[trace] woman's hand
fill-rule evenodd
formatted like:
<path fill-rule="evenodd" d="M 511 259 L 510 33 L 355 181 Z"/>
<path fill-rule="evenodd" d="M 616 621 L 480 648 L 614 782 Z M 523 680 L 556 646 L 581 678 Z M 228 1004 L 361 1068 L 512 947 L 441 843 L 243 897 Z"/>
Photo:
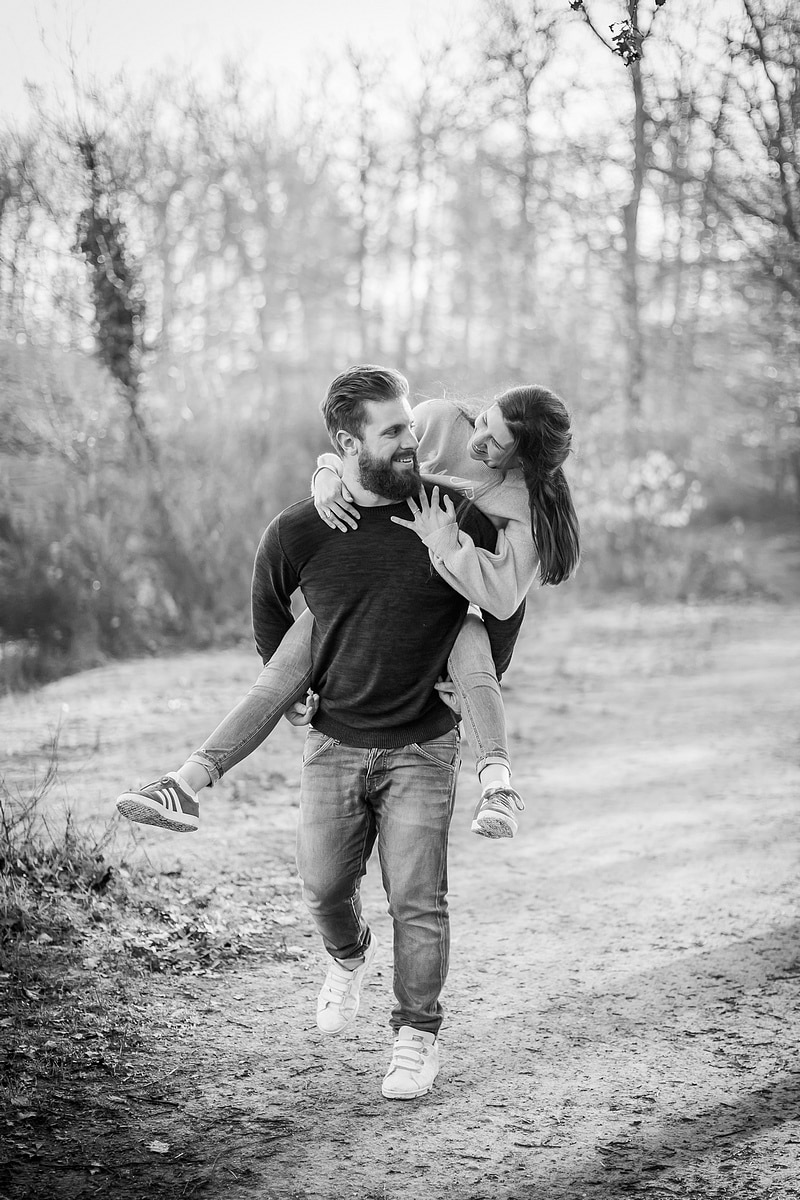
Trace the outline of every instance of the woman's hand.
<path fill-rule="evenodd" d="M 346 532 L 348 527 L 356 529 L 361 515 L 352 502 L 352 496 L 339 475 L 332 467 L 323 467 L 316 471 L 312 489 L 314 505 L 319 516 L 329 527 Z"/>
<path fill-rule="evenodd" d="M 294 726 L 299 727 L 310 724 L 319 708 L 319 695 L 309 689 L 304 700 L 294 703 L 284 714 L 285 718 Z"/>
<path fill-rule="evenodd" d="M 422 539 L 456 521 L 455 508 L 449 496 L 445 495 L 440 504 L 439 485 L 433 487 L 430 502 L 424 489 L 419 490 L 418 503 L 409 497 L 407 502 L 414 518 L 408 521 L 392 516 L 391 521 L 414 531 Z"/>

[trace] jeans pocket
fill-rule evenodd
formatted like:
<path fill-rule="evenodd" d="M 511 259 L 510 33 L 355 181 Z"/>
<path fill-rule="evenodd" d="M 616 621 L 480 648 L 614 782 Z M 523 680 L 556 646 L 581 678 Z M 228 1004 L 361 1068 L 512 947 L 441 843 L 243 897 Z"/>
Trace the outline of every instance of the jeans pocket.
<path fill-rule="evenodd" d="M 304 767 L 334 746 L 338 745 L 337 740 L 312 729 L 307 732 L 303 750 L 302 766 Z"/>
<path fill-rule="evenodd" d="M 459 754 L 460 736 L 457 730 L 445 736 L 421 744 L 416 742 L 410 746 L 411 750 L 427 761 L 447 771 L 454 771 Z"/>

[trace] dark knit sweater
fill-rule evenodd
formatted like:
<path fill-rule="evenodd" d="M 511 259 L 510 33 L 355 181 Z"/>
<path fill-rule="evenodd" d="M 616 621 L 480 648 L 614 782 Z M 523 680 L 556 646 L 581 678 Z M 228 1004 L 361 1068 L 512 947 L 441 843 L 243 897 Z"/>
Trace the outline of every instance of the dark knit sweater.
<path fill-rule="evenodd" d="M 274 519 L 264 533 L 256 555 L 252 591 L 252 614 L 256 647 L 266 663 L 293 622 L 290 599 L 298 587 L 315 619 L 312 639 L 313 687 L 321 699 L 313 727 L 350 746 L 384 748 L 431 740 L 454 727 L 457 718 L 440 700 L 432 685 L 447 672 L 447 659 L 467 609 L 467 602 L 433 570 L 426 547 L 415 533 L 391 522 L 391 515 L 411 519 L 406 502 L 362 509 L 358 529 L 343 534 L 328 527 L 318 516 L 310 498 L 291 506 Z M 489 618 L 487 624 L 499 673 L 507 667 L 522 617 L 522 609 L 507 622 Z M 459 520 L 478 545 L 493 549 L 497 533 L 489 520 L 474 507 Z M 462 499 L 452 492 L 456 505 Z"/>

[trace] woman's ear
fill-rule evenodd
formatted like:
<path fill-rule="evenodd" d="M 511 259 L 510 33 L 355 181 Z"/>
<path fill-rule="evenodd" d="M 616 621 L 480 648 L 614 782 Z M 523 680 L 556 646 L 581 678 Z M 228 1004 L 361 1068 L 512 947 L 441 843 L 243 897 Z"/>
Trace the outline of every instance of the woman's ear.
<path fill-rule="evenodd" d="M 356 456 L 360 448 L 360 440 L 346 430 L 339 430 L 336 435 L 336 440 L 341 452 L 343 456 Z"/>

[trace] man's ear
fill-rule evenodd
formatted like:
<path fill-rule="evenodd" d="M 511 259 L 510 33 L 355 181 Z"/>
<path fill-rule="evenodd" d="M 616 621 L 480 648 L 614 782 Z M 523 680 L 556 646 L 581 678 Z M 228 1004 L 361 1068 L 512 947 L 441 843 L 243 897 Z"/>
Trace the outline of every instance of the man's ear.
<path fill-rule="evenodd" d="M 340 453 L 344 456 L 357 456 L 361 444 L 359 439 L 347 431 L 343 430 L 339 430 L 336 435 L 336 440 Z"/>

